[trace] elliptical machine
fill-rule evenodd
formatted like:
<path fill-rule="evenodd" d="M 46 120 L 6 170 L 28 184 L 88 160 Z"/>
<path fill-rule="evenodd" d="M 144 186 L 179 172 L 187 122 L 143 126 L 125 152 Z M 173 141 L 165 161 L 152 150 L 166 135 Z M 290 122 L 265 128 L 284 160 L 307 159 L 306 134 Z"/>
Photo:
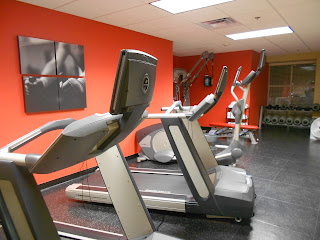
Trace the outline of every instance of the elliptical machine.
<path fill-rule="evenodd" d="M 223 154 L 228 152 L 234 147 L 239 147 L 239 137 L 245 133 L 240 132 L 241 128 L 241 124 L 244 113 L 247 100 L 252 80 L 256 78 L 260 74 L 264 67 L 265 63 L 265 52 L 264 48 L 261 52 L 259 65 L 256 71 L 251 71 L 242 81 L 238 81 L 238 77 L 241 71 L 241 67 L 239 67 L 231 89 L 231 93 L 236 101 L 231 111 L 231 112 L 235 118 L 235 125 L 230 124 L 226 124 L 225 129 L 231 130 L 228 128 L 234 128 L 233 133 L 233 138 L 232 142 L 229 147 L 220 153 L 218 154 Z M 215 138 L 220 137 L 221 131 L 217 130 L 211 130 L 208 134 L 204 134 L 209 142 L 212 142 Z M 237 85 L 243 92 L 242 98 L 240 100 L 237 96 L 234 91 Z"/>

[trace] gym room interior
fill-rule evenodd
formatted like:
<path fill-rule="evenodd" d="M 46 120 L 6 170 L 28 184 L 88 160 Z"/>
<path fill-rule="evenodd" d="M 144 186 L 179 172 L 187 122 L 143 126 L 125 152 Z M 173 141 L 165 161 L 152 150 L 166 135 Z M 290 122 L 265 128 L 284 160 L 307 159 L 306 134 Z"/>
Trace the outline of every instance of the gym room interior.
<path fill-rule="evenodd" d="M 238 148 L 242 149 L 241 156 L 227 168 L 240 168 L 252 179 L 255 193 L 254 210 L 251 218 L 209 216 L 203 213 L 169 211 L 149 208 L 148 213 L 156 231 L 180 239 L 198 240 L 211 239 L 264 239 L 269 240 L 320 239 L 320 53 L 319 0 L 235 0 L 219 1 L 217 5 L 207 4 L 193 10 L 188 8 L 172 13 L 156 4 L 157 0 L 42 0 L 0 0 L 1 35 L 0 40 L 1 57 L 0 64 L 2 72 L 0 102 L 1 124 L 0 153 L 1 148 L 49 122 L 69 118 L 77 120 L 96 114 L 103 114 L 109 112 L 113 101 L 114 85 L 121 49 L 132 49 L 146 53 L 157 59 L 157 65 L 154 90 L 152 100 L 146 111 L 151 115 L 155 113 L 164 114 L 161 107 L 170 107 L 174 101 L 180 101 L 183 106 L 194 106 L 219 88 L 222 67 L 227 66 L 227 78 L 222 96 L 213 108 L 199 117 L 198 121 L 204 134 L 214 135 L 208 145 L 214 154 L 220 152 L 219 145 L 230 145 L 236 126 L 221 128 L 218 124 L 235 123 L 235 119 L 231 113 L 232 107 L 238 104 L 232 92 L 233 87 L 238 98 L 242 99 L 242 90 L 249 86 L 250 90 L 242 109 Z M 26 112 L 24 77 L 31 75 L 21 72 L 21 59 L 18 39 L 19 35 L 34 38 L 79 45 L 83 46 L 84 52 L 86 107 L 57 110 Z M 53 221 L 83 227 L 82 231 L 97 231 L 99 236 L 89 235 L 81 239 L 105 239 L 102 234 L 112 232 L 118 234 L 113 239 L 133 239 L 126 232 L 113 206 L 109 204 L 71 199 L 65 193 L 66 188 L 74 183 L 90 184 L 90 176 L 98 172 L 98 164 L 94 157 L 78 164 L 47 174 L 33 174 Z M 165 163 L 149 160 L 137 162 L 141 149 L 135 133 L 151 125 L 162 123 L 161 118 L 155 118 L 142 121 L 119 145 L 129 167 L 178 171 L 182 168 L 179 159 Z M 18 152 L 24 154 L 43 154 L 62 131 L 50 132 L 21 147 Z M 236 40 L 232 39 L 233 34 L 283 27 L 287 27 L 292 32 L 278 35 L 273 34 Z M 252 71 L 260 73 L 246 86 L 245 81 Z M 0 239 L 10 239 L 5 229 L 1 226 Z M 265 49 L 264 65 L 260 69 L 262 54 Z M 257 143 L 248 137 L 248 132 L 252 133 Z M 180 149 L 172 146 L 174 155 Z M 214 57 L 209 59 L 206 53 L 213 53 Z M 72 239 L 63 234 L 60 239 Z M 37 78 L 43 74 L 30 74 Z M 242 70 L 236 78 L 239 66 Z M 59 77 L 58 73 L 47 75 Z M 2 226 L 7 221 L 1 219 Z"/>

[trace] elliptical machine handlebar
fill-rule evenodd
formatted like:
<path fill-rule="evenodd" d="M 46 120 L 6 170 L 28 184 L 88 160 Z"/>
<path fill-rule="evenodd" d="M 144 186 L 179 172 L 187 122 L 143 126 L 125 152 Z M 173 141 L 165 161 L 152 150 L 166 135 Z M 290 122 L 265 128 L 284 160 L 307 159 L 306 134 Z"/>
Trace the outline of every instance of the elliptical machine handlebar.
<path fill-rule="evenodd" d="M 242 66 L 240 66 L 237 71 L 235 78 L 232 85 L 234 87 L 238 85 L 239 84 L 238 80 L 240 73 L 242 69 Z"/>
<path fill-rule="evenodd" d="M 264 67 L 265 63 L 265 49 L 262 49 L 262 51 L 260 57 L 260 63 L 256 72 L 256 73 L 258 76 Z"/>
<path fill-rule="evenodd" d="M 245 89 L 261 72 L 265 64 L 265 51 L 263 48 L 260 55 L 260 59 L 257 71 L 251 70 L 251 71 L 242 81 L 238 81 L 238 80 L 242 67 L 240 66 L 237 71 L 234 81 L 231 88 L 231 93 L 237 102 L 240 101 L 234 92 L 236 86 L 237 86 L 243 91 L 245 91 Z"/>
<path fill-rule="evenodd" d="M 237 86 L 241 88 L 243 90 L 244 90 L 241 85 L 241 84 L 238 80 L 240 73 L 242 69 L 242 67 L 241 65 L 238 69 L 234 79 L 234 81 L 231 88 L 231 93 L 233 97 L 234 97 L 237 102 L 240 100 L 238 98 L 234 91 L 236 87 Z"/>
<path fill-rule="evenodd" d="M 257 70 L 255 71 L 252 70 L 245 78 L 246 79 L 242 80 L 242 85 L 244 85 L 246 86 L 254 80 L 261 72 L 264 67 L 265 63 L 265 49 L 262 49 L 260 57 L 260 60 Z"/>

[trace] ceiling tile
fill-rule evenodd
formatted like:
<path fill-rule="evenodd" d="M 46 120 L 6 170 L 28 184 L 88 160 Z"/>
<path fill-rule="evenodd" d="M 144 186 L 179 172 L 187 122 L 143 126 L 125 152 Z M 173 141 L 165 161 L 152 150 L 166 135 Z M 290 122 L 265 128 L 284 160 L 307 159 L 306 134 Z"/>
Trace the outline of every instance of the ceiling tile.
<path fill-rule="evenodd" d="M 181 56 L 179 57 L 186 56 L 194 56 L 199 55 L 203 52 L 207 50 L 208 49 L 202 48 L 189 48 L 191 49 L 183 48 L 177 48 L 176 50 L 175 48 L 173 52 L 174 56 Z"/>
<path fill-rule="evenodd" d="M 142 2 L 149 3 L 157 1 L 158 0 L 141 0 Z"/>
<path fill-rule="evenodd" d="M 230 2 L 214 6 L 217 8 L 217 9 L 231 16 L 236 16 L 263 10 L 271 9 L 272 8 L 270 4 L 269 4 L 267 0 L 238 0 Z"/>
<path fill-rule="evenodd" d="M 294 34 L 287 34 L 275 36 L 266 37 L 269 41 L 275 44 L 275 45 L 288 52 L 294 53 L 295 52 L 307 52 L 311 50 L 298 38 L 296 34 L 292 33 Z"/>
<path fill-rule="evenodd" d="M 268 40 L 269 39 L 263 38 L 256 38 L 254 39 L 249 39 L 239 40 L 235 41 L 238 42 L 246 46 L 246 49 L 251 49 L 256 51 L 259 52 L 263 49 L 265 49 L 267 53 L 267 55 L 284 54 L 288 53 L 283 49 Z"/>
<path fill-rule="evenodd" d="M 308 4 L 301 4 L 303 3 L 295 4 L 291 4 L 287 6 L 283 6 L 281 5 L 276 7 L 276 8 L 279 13 L 285 20 L 287 22 L 291 25 L 289 26 L 297 25 L 297 26 L 306 28 L 310 24 L 318 24 L 320 19 L 319 11 L 320 9 L 320 1 L 309 0 L 303 2 L 308 2 Z M 295 1 L 298 2 L 298 0 Z"/>
<path fill-rule="evenodd" d="M 212 31 L 221 35 L 225 35 L 237 33 L 246 32 L 251 30 L 251 29 L 244 25 L 240 25 L 240 26 L 229 27 L 216 29 Z"/>
<path fill-rule="evenodd" d="M 144 4 L 146 4 L 138 0 L 116 0 L 118 1 L 110 0 L 79 0 L 72 2 L 61 7 L 56 8 L 56 10 L 75 15 L 91 19 L 99 17 L 110 13 L 127 9 Z"/>
<path fill-rule="evenodd" d="M 150 4 L 146 4 L 144 5 L 143 5 L 124 10 L 116 12 L 103 16 L 94 19 L 94 20 L 122 27 L 133 24 L 149 21 L 153 19 L 156 19 L 168 16 L 171 16 L 171 14 L 149 5 Z"/>
<path fill-rule="evenodd" d="M 75 1 L 76 0 L 54 0 L 56 1 L 48 0 L 18 0 L 18 1 L 27 3 L 43 7 L 53 9 L 61 6 L 68 3 Z"/>
<path fill-rule="evenodd" d="M 277 12 L 272 9 L 268 9 L 268 10 L 257 11 L 242 15 L 236 15 L 235 20 L 248 27 L 249 29 L 254 30 L 258 30 L 277 27 L 285 26 L 288 24 L 283 19 Z"/>
<path fill-rule="evenodd" d="M 318 0 L 280 0 L 282 1 L 276 0 L 268 0 L 268 2 L 276 8 L 286 8 L 292 6 L 298 6 L 298 5 L 302 6 L 310 4 L 317 3 L 320 1 Z"/>
<path fill-rule="evenodd" d="M 231 46 L 227 46 L 221 47 L 214 52 L 217 53 L 232 52 L 238 51 L 249 50 L 251 49 L 249 48 L 244 48 L 243 46 L 235 45 L 229 45 Z"/>
<path fill-rule="evenodd" d="M 318 32 L 309 32 L 300 35 L 302 40 L 308 47 L 310 51 L 320 51 L 320 46 L 319 41 L 320 37 Z"/>
<path fill-rule="evenodd" d="M 295 0 L 290 4 L 286 6 L 279 4 L 274 1 L 270 1 L 277 6 L 277 10 L 288 23 L 300 40 L 307 45 L 309 51 L 319 49 L 316 45 L 314 41 L 320 39 L 320 29 L 319 24 L 320 20 L 320 16 L 319 12 L 320 8 L 320 1 L 308 0 L 306 5 L 306 1 Z M 291 48 L 295 50 L 296 46 L 292 43 L 287 42 L 288 48 L 293 47 Z M 288 45 L 293 44 L 292 46 Z"/>
<path fill-rule="evenodd" d="M 127 28 L 136 31 L 145 33 L 146 32 L 155 32 L 163 29 L 176 28 L 182 28 L 191 23 L 190 23 L 184 19 L 176 15 L 172 15 L 170 16 L 158 19 L 148 21 L 135 24 L 131 24 L 125 27 Z"/>
<path fill-rule="evenodd" d="M 200 23 L 206 21 L 218 19 L 227 17 L 230 16 L 222 12 L 213 6 L 210 7 L 204 8 L 203 8 L 195 10 L 182 13 L 178 14 L 182 17 L 194 23 Z"/>

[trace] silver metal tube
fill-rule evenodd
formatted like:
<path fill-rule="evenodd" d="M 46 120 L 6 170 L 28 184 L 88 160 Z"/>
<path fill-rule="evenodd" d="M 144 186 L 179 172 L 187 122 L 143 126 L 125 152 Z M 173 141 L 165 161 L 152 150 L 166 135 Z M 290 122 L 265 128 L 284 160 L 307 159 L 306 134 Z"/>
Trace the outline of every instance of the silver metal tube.
<path fill-rule="evenodd" d="M 237 102 L 239 101 L 238 97 L 237 96 L 234 92 L 235 86 L 232 86 L 231 89 L 231 93 L 233 97 L 234 97 Z"/>
<path fill-rule="evenodd" d="M 229 147 L 230 146 L 224 145 L 215 145 L 216 148 L 221 148 L 225 149 Z"/>
<path fill-rule="evenodd" d="M 0 149 L 0 152 L 12 152 L 13 149 L 19 148 L 20 145 L 24 145 L 27 142 L 35 138 L 42 133 L 40 129 L 37 129 L 27 134 L 12 142 Z"/>
<path fill-rule="evenodd" d="M 188 74 L 186 76 L 181 82 L 180 85 L 185 82 L 190 78 L 191 74 L 200 63 L 203 59 L 205 59 L 209 57 L 209 55 L 208 51 L 206 51 L 202 53 L 200 57 L 196 63 L 192 68 Z"/>
<path fill-rule="evenodd" d="M 12 153 L 4 152 L 0 152 L 0 161 L 3 160 L 7 160 L 12 161 L 17 165 L 22 166 L 26 166 L 26 161 L 25 163 L 26 155 L 27 154 Z"/>
<path fill-rule="evenodd" d="M 237 102 L 239 101 L 239 100 L 235 93 L 234 94 L 235 87 L 238 85 L 240 88 L 241 83 L 239 82 L 238 81 L 239 76 L 242 69 L 242 67 L 240 66 L 237 71 L 236 76 L 235 76 L 233 84 L 231 88 L 231 93 Z M 242 89 L 243 91 L 243 88 Z M 238 84 L 239 83 L 239 85 Z"/>
<path fill-rule="evenodd" d="M 182 106 L 182 105 L 181 101 L 175 101 L 167 110 L 165 113 L 166 114 L 172 113 L 170 112 L 177 107 Z"/>
<path fill-rule="evenodd" d="M 177 110 L 188 111 L 192 111 L 192 108 L 196 107 L 198 105 L 193 105 L 195 106 L 183 106 L 175 107 L 173 110 L 179 111 Z M 170 108 L 168 107 L 163 107 L 162 106 L 161 111 L 166 111 Z"/>
<path fill-rule="evenodd" d="M 189 86 L 190 85 L 198 78 L 200 72 L 207 63 L 209 60 L 210 59 L 206 59 L 206 60 L 201 66 L 197 72 L 189 82 Z"/>
<path fill-rule="evenodd" d="M 158 113 L 160 114 L 148 114 L 147 119 L 154 119 L 171 118 L 186 118 L 192 114 L 188 113 L 174 113 L 168 114 L 162 113 L 164 114 Z"/>
<path fill-rule="evenodd" d="M 220 154 L 215 155 L 215 159 L 218 160 L 220 160 L 227 157 L 231 157 L 232 155 L 232 153 L 230 152 L 228 153 L 227 153 L 219 155 Z"/>

